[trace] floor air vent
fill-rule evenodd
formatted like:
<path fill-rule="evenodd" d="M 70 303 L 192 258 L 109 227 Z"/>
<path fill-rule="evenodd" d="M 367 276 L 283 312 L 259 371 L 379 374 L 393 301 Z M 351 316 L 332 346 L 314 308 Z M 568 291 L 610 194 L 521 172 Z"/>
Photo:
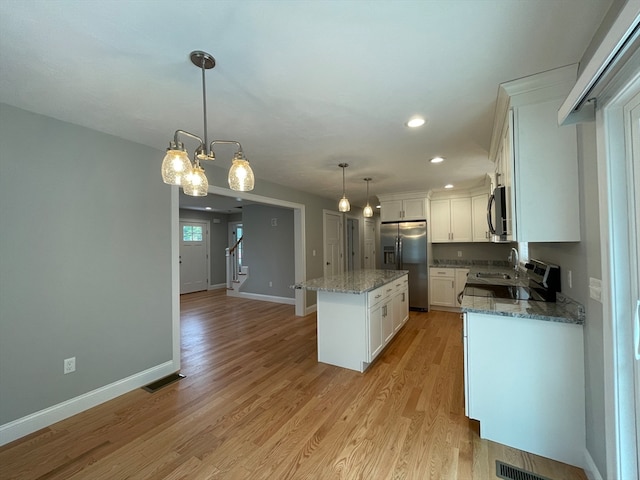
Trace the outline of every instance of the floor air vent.
<path fill-rule="evenodd" d="M 496 460 L 496 473 L 497 477 L 502 479 L 509 480 L 552 480 L 550 479 L 539 475 L 504 463 L 500 461 Z"/>
<path fill-rule="evenodd" d="M 148 392 L 153 393 L 161 388 L 185 377 L 186 376 L 179 373 L 174 373 L 156 381 L 143 387 L 144 390 Z"/>

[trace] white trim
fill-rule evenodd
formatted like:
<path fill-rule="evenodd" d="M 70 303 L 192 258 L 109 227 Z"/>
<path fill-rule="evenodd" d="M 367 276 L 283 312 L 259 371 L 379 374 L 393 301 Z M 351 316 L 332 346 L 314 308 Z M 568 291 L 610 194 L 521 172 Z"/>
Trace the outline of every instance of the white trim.
<path fill-rule="evenodd" d="M 265 301 L 275 303 L 284 304 L 295 305 L 295 298 L 275 296 L 269 295 L 252 293 L 242 292 L 234 292 L 231 296 L 241 298 L 256 300 Z"/>
<path fill-rule="evenodd" d="M 630 445 L 635 445 L 635 429 L 631 432 L 628 423 L 629 413 L 634 407 L 629 404 L 628 392 L 632 392 L 633 384 L 629 385 L 628 360 L 632 356 L 621 319 L 632 318 L 626 298 L 629 294 L 628 277 L 628 237 L 622 229 L 628 228 L 628 220 L 625 173 L 626 167 L 622 107 L 630 98 L 633 84 L 637 90 L 640 80 L 639 71 L 623 86 L 618 88 L 616 96 L 603 108 L 596 111 L 597 145 L 602 259 L 603 339 L 605 398 L 605 423 L 607 470 L 606 479 L 616 480 L 633 478 L 631 453 L 627 451 Z"/>
<path fill-rule="evenodd" d="M 170 214 L 171 250 L 171 306 L 172 328 L 172 360 L 177 372 L 180 368 L 181 364 L 181 341 L 180 318 L 180 278 L 179 257 L 180 253 L 179 240 L 180 236 L 179 219 L 179 186 L 171 186 L 171 210 Z"/>
<path fill-rule="evenodd" d="M 227 287 L 226 283 L 221 283 L 219 284 L 212 284 L 208 285 L 208 289 L 209 291 L 212 290 L 223 289 Z"/>
<path fill-rule="evenodd" d="M 604 480 L 588 450 L 585 448 L 585 457 L 583 469 L 588 479 L 589 480 Z"/>
<path fill-rule="evenodd" d="M 317 304 L 313 304 L 313 305 L 307 307 L 305 315 L 308 315 L 317 312 Z"/>
<path fill-rule="evenodd" d="M 640 0 L 629 0 L 622 8 L 614 22 L 591 58 L 584 67 L 575 84 L 558 112 L 558 123 L 561 125 L 565 123 L 572 113 L 581 107 L 591 94 L 592 90 L 602 78 L 613 66 L 618 56 L 622 53 L 622 49 L 626 42 L 630 39 L 633 32 L 640 22 Z"/>
<path fill-rule="evenodd" d="M 3 445 L 89 409 L 164 377 L 177 371 L 173 361 L 168 361 L 164 363 L 79 396 L 60 403 L 0 426 L 0 445 Z"/>

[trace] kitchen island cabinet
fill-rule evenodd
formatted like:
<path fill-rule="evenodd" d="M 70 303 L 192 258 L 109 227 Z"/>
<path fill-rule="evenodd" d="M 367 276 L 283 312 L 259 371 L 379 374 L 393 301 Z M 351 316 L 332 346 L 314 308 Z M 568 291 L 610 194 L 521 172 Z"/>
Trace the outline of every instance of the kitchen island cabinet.
<path fill-rule="evenodd" d="M 408 272 L 403 270 L 360 270 L 311 280 L 294 285 L 293 287 L 317 291 L 317 327 L 318 361 L 362 372 L 369 366 L 400 329 L 408 319 Z"/>

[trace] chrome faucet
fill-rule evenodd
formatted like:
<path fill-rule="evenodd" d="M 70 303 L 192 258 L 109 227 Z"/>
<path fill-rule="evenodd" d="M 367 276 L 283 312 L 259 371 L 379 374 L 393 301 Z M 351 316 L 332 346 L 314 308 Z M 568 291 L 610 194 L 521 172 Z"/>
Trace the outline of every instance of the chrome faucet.
<path fill-rule="evenodd" d="M 511 248 L 511 250 L 510 254 L 508 258 L 509 261 L 514 263 L 513 267 L 516 273 L 516 279 L 518 275 L 519 265 L 519 257 L 518 252 L 516 248 Z"/>

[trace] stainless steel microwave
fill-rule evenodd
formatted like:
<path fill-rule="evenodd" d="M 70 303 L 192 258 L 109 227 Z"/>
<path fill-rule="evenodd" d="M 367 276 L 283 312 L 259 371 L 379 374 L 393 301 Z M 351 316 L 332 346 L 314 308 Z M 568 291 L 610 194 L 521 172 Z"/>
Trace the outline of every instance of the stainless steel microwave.
<path fill-rule="evenodd" d="M 489 231 L 492 237 L 492 241 L 496 243 L 504 242 L 508 242 L 508 235 L 511 233 L 508 231 L 507 210 L 508 212 L 507 205 L 506 186 L 499 186 L 494 189 L 492 194 L 490 195 L 487 207 L 487 219 Z"/>

